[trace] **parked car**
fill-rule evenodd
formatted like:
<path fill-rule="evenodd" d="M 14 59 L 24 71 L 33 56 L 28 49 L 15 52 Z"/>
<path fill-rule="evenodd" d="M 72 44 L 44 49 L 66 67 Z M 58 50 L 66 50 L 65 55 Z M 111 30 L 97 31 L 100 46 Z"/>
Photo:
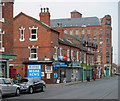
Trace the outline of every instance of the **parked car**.
<path fill-rule="evenodd" d="M 31 94 L 36 91 L 45 91 L 46 87 L 46 83 L 42 80 L 40 78 L 34 77 L 25 77 L 27 78 L 23 78 L 22 81 L 21 79 L 19 83 L 17 83 L 20 87 L 21 92 L 26 92 Z"/>
<path fill-rule="evenodd" d="M 116 73 L 114 74 L 120 76 L 120 73 Z"/>
<path fill-rule="evenodd" d="M 18 96 L 20 95 L 20 86 L 17 85 L 10 82 L 11 81 L 6 78 L 0 78 L 0 86 L 2 87 L 1 92 L 2 95 L 10 94 L 14 94 Z"/>
<path fill-rule="evenodd" d="M 1 101 L 2 97 L 2 88 L 0 84 L 0 101 Z"/>

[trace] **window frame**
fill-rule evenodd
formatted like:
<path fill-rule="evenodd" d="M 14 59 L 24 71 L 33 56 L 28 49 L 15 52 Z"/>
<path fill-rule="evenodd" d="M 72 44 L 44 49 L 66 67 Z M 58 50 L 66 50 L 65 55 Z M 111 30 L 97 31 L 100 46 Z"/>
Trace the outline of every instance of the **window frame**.
<path fill-rule="evenodd" d="M 24 34 L 24 32 L 25 28 L 21 27 L 20 29 L 19 27 L 20 33 L 20 39 L 18 40 L 22 41 L 25 41 Z M 22 32 L 23 29 L 23 35 L 22 34 L 21 32 Z M 22 35 L 23 36 L 23 40 L 22 37 Z"/>
<path fill-rule="evenodd" d="M 30 55 L 29 60 L 38 60 L 37 53 L 37 48 L 39 47 L 31 47 L 30 50 Z M 36 53 L 31 53 L 32 48 L 33 49 L 36 49 Z M 32 55 L 36 55 L 36 57 L 34 58 L 32 58 Z"/>
<path fill-rule="evenodd" d="M 90 36 L 90 29 L 87 29 L 87 36 Z"/>
<path fill-rule="evenodd" d="M 75 31 L 75 36 L 79 37 L 79 30 L 77 28 Z"/>
<path fill-rule="evenodd" d="M 103 30 L 104 29 L 99 29 L 99 36 L 102 36 Z"/>
<path fill-rule="evenodd" d="M 70 29 L 69 34 L 72 35 L 73 35 L 73 31 L 74 30 Z"/>
<path fill-rule="evenodd" d="M 102 38 L 99 38 L 99 45 L 102 45 L 103 43 L 103 42 Z M 102 41 L 101 42 L 101 40 L 102 40 Z"/>
<path fill-rule="evenodd" d="M 30 36 L 29 40 L 32 41 L 37 41 L 38 40 L 37 33 L 38 27 L 35 28 L 34 25 L 31 29 L 29 26 L 30 32 Z M 36 39 L 32 39 L 32 35 L 37 35 L 36 36 Z M 36 29 L 36 33 L 34 34 L 32 33 L 32 29 L 33 30 Z"/>

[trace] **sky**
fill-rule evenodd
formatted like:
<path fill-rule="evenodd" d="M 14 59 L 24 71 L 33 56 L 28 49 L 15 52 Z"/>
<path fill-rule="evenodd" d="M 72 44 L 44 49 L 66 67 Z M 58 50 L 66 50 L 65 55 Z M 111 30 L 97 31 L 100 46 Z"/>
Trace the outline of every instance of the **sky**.
<path fill-rule="evenodd" d="M 112 21 L 112 37 L 113 55 L 113 62 L 117 64 L 118 64 L 118 1 L 120 0 L 59 0 L 61 1 L 53 0 L 20 0 L 15 0 L 14 7 L 14 17 L 21 12 L 22 12 L 39 20 L 40 18 L 39 19 L 40 8 L 44 8 L 48 7 L 51 15 L 51 19 L 68 18 L 70 18 L 70 12 L 74 10 L 76 10 L 81 13 L 83 17 L 95 17 L 102 18 L 106 15 L 111 15 Z"/>

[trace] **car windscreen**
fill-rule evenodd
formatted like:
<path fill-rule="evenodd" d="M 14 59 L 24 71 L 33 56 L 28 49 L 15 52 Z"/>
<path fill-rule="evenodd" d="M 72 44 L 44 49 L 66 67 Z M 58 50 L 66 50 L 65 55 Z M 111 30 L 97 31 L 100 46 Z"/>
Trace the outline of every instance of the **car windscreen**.
<path fill-rule="evenodd" d="M 0 80 L 0 84 L 3 84 L 3 80 L 1 78 Z"/>
<path fill-rule="evenodd" d="M 29 78 L 30 79 L 24 79 L 20 80 L 20 83 L 26 82 L 31 83 L 33 82 L 33 80 Z"/>

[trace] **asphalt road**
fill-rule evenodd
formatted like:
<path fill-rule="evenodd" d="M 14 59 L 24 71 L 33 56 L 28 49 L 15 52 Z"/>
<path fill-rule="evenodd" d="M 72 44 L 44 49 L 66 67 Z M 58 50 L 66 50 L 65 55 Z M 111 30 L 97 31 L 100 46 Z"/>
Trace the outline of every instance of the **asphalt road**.
<path fill-rule="evenodd" d="M 118 77 L 112 77 L 108 78 L 105 78 L 94 81 L 89 82 L 85 82 L 77 84 L 64 86 L 62 85 L 63 86 L 47 87 L 47 88 L 45 92 L 39 92 L 32 94 L 21 94 L 21 96 L 15 97 L 11 96 L 3 98 L 4 99 L 118 99 Z"/>

